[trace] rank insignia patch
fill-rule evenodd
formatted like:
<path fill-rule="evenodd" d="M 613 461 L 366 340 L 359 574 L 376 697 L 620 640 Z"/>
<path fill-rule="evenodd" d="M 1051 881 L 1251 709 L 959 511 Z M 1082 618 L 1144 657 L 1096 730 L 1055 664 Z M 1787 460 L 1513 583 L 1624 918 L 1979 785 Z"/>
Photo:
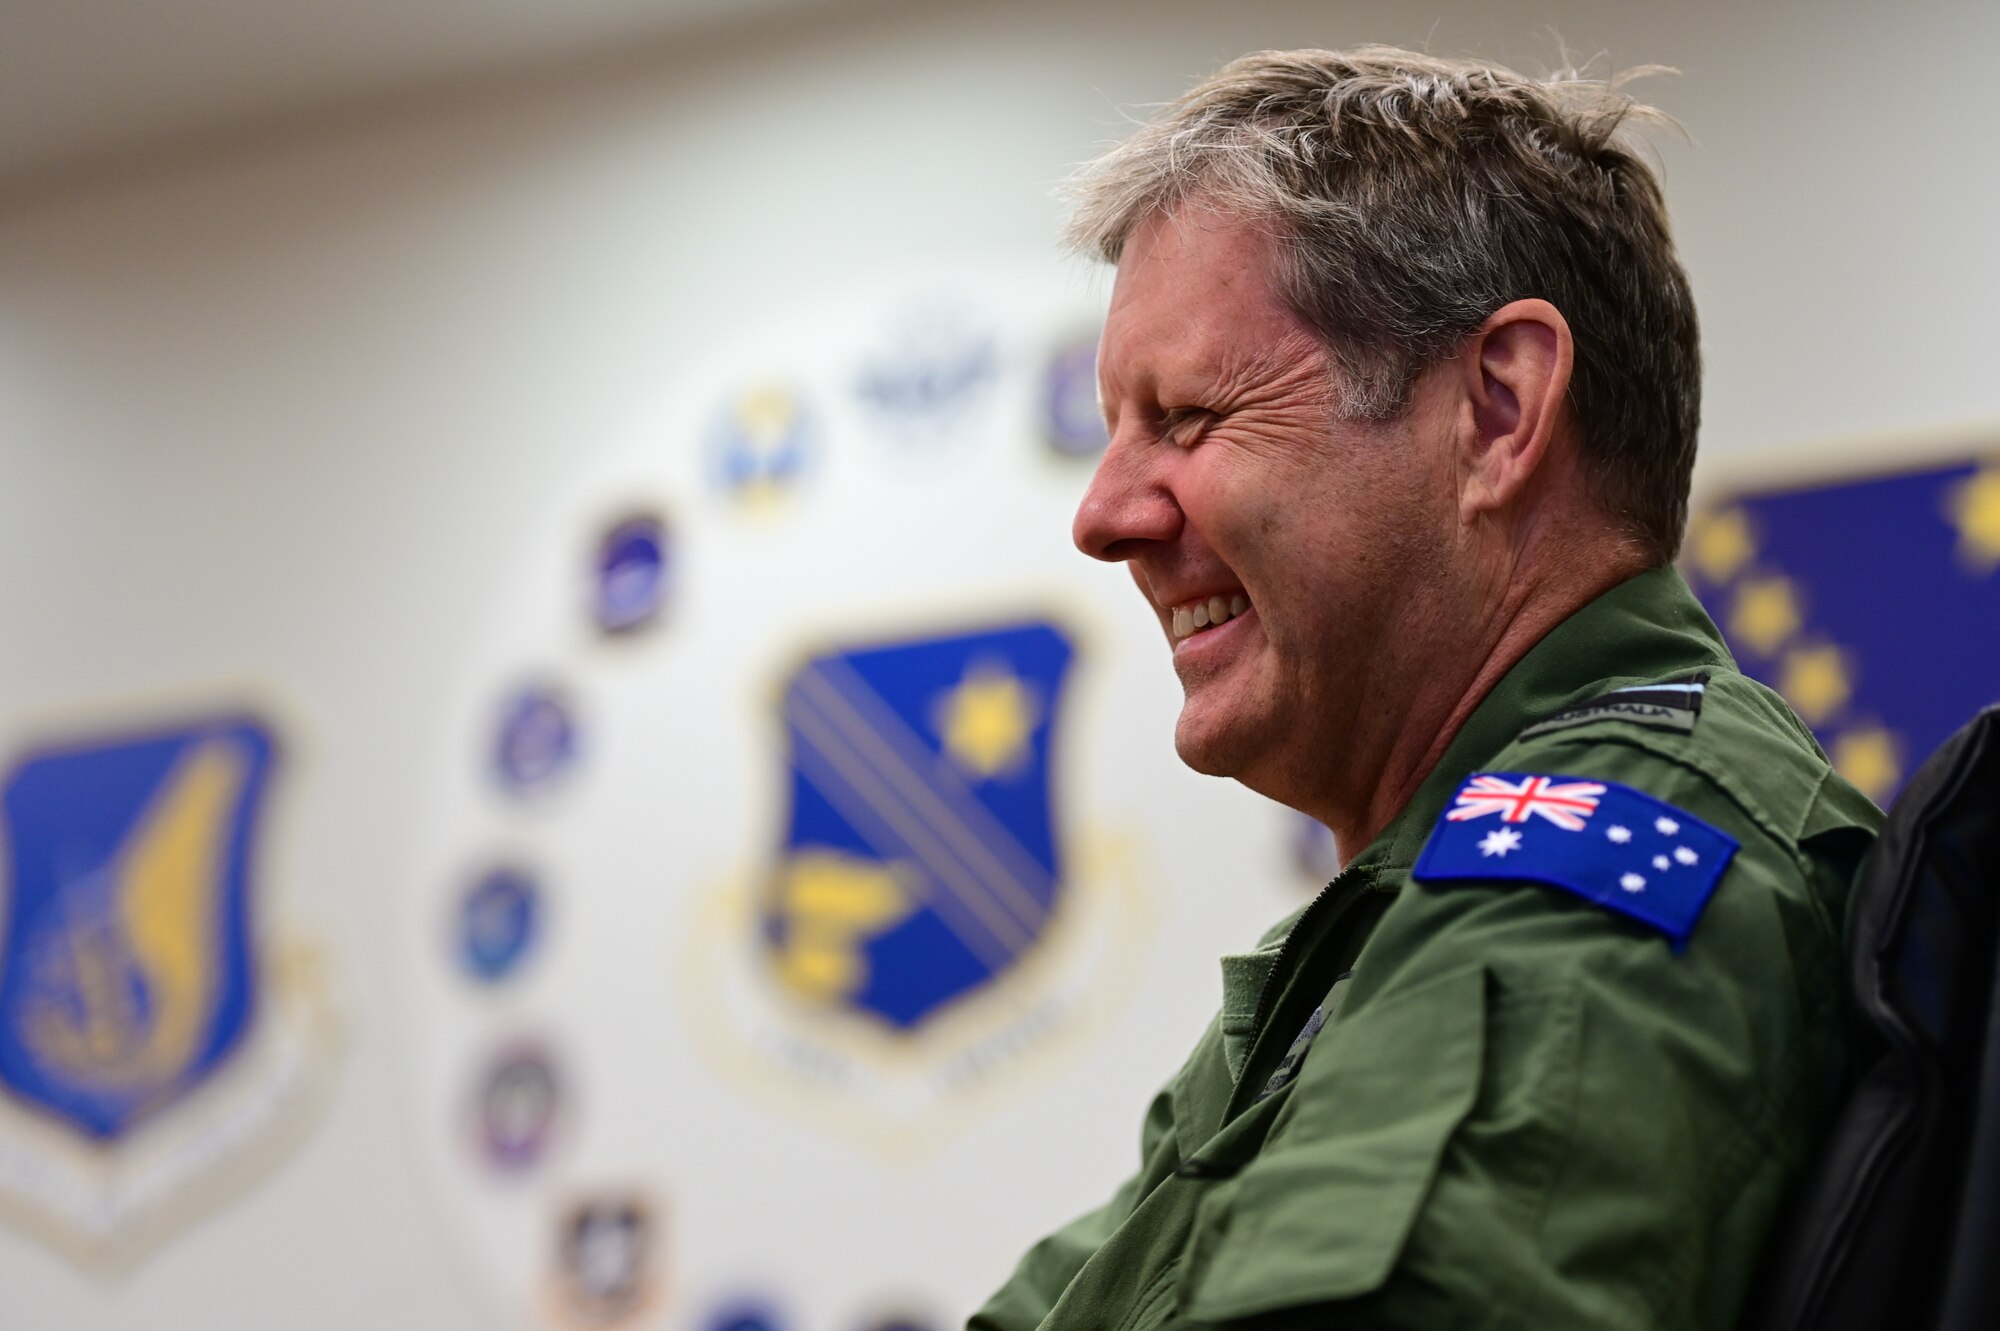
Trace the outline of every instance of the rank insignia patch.
<path fill-rule="evenodd" d="M 1477 774 L 1469 778 L 1433 832 L 1411 875 L 1419 881 L 1468 880 L 1528 880 L 1565 890 L 1665 932 L 1681 948 L 1739 844 L 1724 832 L 1643 792 L 1617 783 L 1549 775 Z"/>
<path fill-rule="evenodd" d="M 764 928 L 773 964 L 786 986 L 815 1002 L 842 1006 L 903 1030 L 1005 971 L 1035 946 L 1056 903 L 1062 874 L 1050 799 L 1048 741 L 1072 653 L 1064 636 L 1040 623 L 821 656 L 807 663 L 786 690 L 783 715 L 790 748 L 791 815 L 783 853 L 769 890 Z"/>

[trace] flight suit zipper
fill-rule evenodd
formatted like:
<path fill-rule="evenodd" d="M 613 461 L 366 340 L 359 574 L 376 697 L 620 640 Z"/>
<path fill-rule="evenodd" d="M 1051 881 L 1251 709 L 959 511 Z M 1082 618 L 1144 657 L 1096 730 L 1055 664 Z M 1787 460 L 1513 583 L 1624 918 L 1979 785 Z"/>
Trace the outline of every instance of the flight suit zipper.
<path fill-rule="evenodd" d="M 1310 950 L 1333 940 L 1345 916 L 1371 895 L 1376 875 L 1372 866 L 1348 865 L 1307 906 L 1281 945 L 1260 991 L 1251 1031 L 1251 1046 L 1223 1119 L 1226 1124 L 1254 1102 L 1271 1069 L 1259 1067 L 1270 1060 L 1259 1057 L 1270 1040 L 1268 1028 L 1277 1017 L 1294 972 L 1302 966 Z M 1327 986 L 1350 968 L 1388 902 L 1384 899 L 1370 917 L 1356 921 L 1362 935 L 1349 946 L 1335 949 L 1342 955 L 1327 958 L 1334 965 Z"/>

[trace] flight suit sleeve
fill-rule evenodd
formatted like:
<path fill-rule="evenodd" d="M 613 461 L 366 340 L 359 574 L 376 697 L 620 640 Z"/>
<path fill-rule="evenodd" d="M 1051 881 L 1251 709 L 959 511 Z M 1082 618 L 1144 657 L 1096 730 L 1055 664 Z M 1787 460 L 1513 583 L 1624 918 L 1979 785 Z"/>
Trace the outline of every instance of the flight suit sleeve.
<path fill-rule="evenodd" d="M 1837 881 L 1853 866 L 1801 842 L 1815 813 L 1748 809 L 1706 773 L 1635 748 L 1606 744 L 1571 749 L 1540 768 L 1625 782 L 1727 831 L 1740 845 L 1683 951 L 1644 924 L 1543 884 L 1501 879 L 1409 883 L 1369 943 L 1340 1014 L 1308 1054 L 1262 1155 L 1201 1205 L 1175 1325 L 1251 1328 L 1638 1327 L 1691 1331 L 1733 1325 L 1769 1226 L 1833 1105 L 1839 1055 Z M 1854 829 L 1820 815 L 1826 831 Z"/>
<path fill-rule="evenodd" d="M 1045 1319 L 1076 1274 L 1121 1223 L 1128 1217 L 1149 1188 L 1174 1167 L 1178 1159 L 1175 1147 L 1172 1086 L 1161 1090 L 1150 1104 L 1141 1132 L 1141 1168 L 1123 1183 L 1108 1202 L 1042 1239 L 1025 1254 L 1008 1280 L 969 1321 L 967 1331 L 1031 1331 Z"/>

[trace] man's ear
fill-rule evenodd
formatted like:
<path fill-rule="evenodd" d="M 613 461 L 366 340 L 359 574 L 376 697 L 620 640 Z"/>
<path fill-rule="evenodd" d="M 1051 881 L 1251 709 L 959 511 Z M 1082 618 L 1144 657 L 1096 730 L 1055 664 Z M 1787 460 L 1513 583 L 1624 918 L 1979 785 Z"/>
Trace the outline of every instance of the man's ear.
<path fill-rule="evenodd" d="M 1471 416 L 1471 430 L 1462 438 L 1459 461 L 1461 517 L 1466 519 L 1510 506 L 1545 462 L 1560 427 L 1572 373 L 1574 346 L 1569 324 L 1557 308 L 1545 300 L 1525 298 L 1496 310 L 1465 343 L 1458 362 Z"/>

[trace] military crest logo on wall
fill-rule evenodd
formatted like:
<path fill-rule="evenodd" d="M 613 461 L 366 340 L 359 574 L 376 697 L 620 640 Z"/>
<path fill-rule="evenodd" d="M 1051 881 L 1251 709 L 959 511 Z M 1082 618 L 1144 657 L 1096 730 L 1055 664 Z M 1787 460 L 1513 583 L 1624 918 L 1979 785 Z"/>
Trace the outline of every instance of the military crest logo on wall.
<path fill-rule="evenodd" d="M 114 1260 L 142 1245 L 163 1213 L 212 1192 L 222 1165 L 302 1126 L 316 1105 L 327 1032 L 324 1012 L 302 957 L 279 959 L 262 945 L 268 931 L 258 862 L 276 753 L 272 734 L 257 720 L 227 716 L 168 729 L 42 748 L 13 765 L 3 788 L 8 853 L 3 942 L 0 950 L 0 1199 L 42 1233 L 80 1256 Z"/>
<path fill-rule="evenodd" d="M 1083 836 L 1080 850 L 1067 844 L 1056 798 L 1057 752 L 1075 650 L 1068 634 L 1045 619 L 851 646 L 812 655 L 784 681 L 779 710 L 785 749 L 785 816 L 775 855 L 731 897 L 741 965 L 703 981 L 725 995 L 741 1025 L 722 1062 L 743 1071 L 749 1050 L 765 1051 L 753 1078 L 790 1099 L 787 1077 L 844 1092 L 860 1135 L 908 1146 L 937 1111 L 961 1099 L 996 1068 L 1017 1062 L 1080 1021 L 1085 994 L 1113 980 L 1142 932 L 1134 918 L 1136 898 L 1108 838 Z"/>
<path fill-rule="evenodd" d="M 796 490 L 815 465 L 820 446 L 820 427 L 802 392 L 783 383 L 764 382 L 730 395 L 709 428 L 708 450 L 712 480 L 716 490 L 747 512 L 772 513 Z"/>
<path fill-rule="evenodd" d="M 636 1191 L 618 1190 L 591 1196 L 570 1206 L 560 1217 L 557 1234 L 551 1321 L 581 1328 L 605 1329 L 632 1324 L 648 1312 L 659 1293 L 662 1238 L 655 1208 Z"/>
<path fill-rule="evenodd" d="M 669 535 L 665 519 L 653 512 L 628 515 L 605 529 L 597 539 L 593 571 L 592 616 L 599 630 L 608 636 L 631 636 L 657 622 L 664 608 L 671 576 Z"/>
<path fill-rule="evenodd" d="M 885 327 L 883 335 L 862 359 L 855 380 L 855 394 L 877 434 L 904 452 L 935 452 L 964 433 L 967 426 L 979 419 L 1001 372 L 1000 342 L 996 332 L 968 309 L 950 305 L 931 305 L 907 309 Z"/>
<path fill-rule="evenodd" d="M 1072 653 L 1066 640 L 1049 624 L 829 654 L 806 663 L 786 690 L 783 712 L 790 753 L 791 820 L 764 907 L 765 936 L 778 976 L 807 1000 L 865 1014 L 897 1030 L 913 1029 L 944 1006 L 1001 976 L 1040 941 L 1062 882 L 1049 790 L 1048 739 Z"/>
<path fill-rule="evenodd" d="M 1095 329 L 1062 340 L 1050 352 L 1042 374 L 1042 435 L 1053 454 L 1070 459 L 1095 459 L 1107 449 L 1109 438 L 1097 394 L 1096 368 L 1099 332 Z"/>

